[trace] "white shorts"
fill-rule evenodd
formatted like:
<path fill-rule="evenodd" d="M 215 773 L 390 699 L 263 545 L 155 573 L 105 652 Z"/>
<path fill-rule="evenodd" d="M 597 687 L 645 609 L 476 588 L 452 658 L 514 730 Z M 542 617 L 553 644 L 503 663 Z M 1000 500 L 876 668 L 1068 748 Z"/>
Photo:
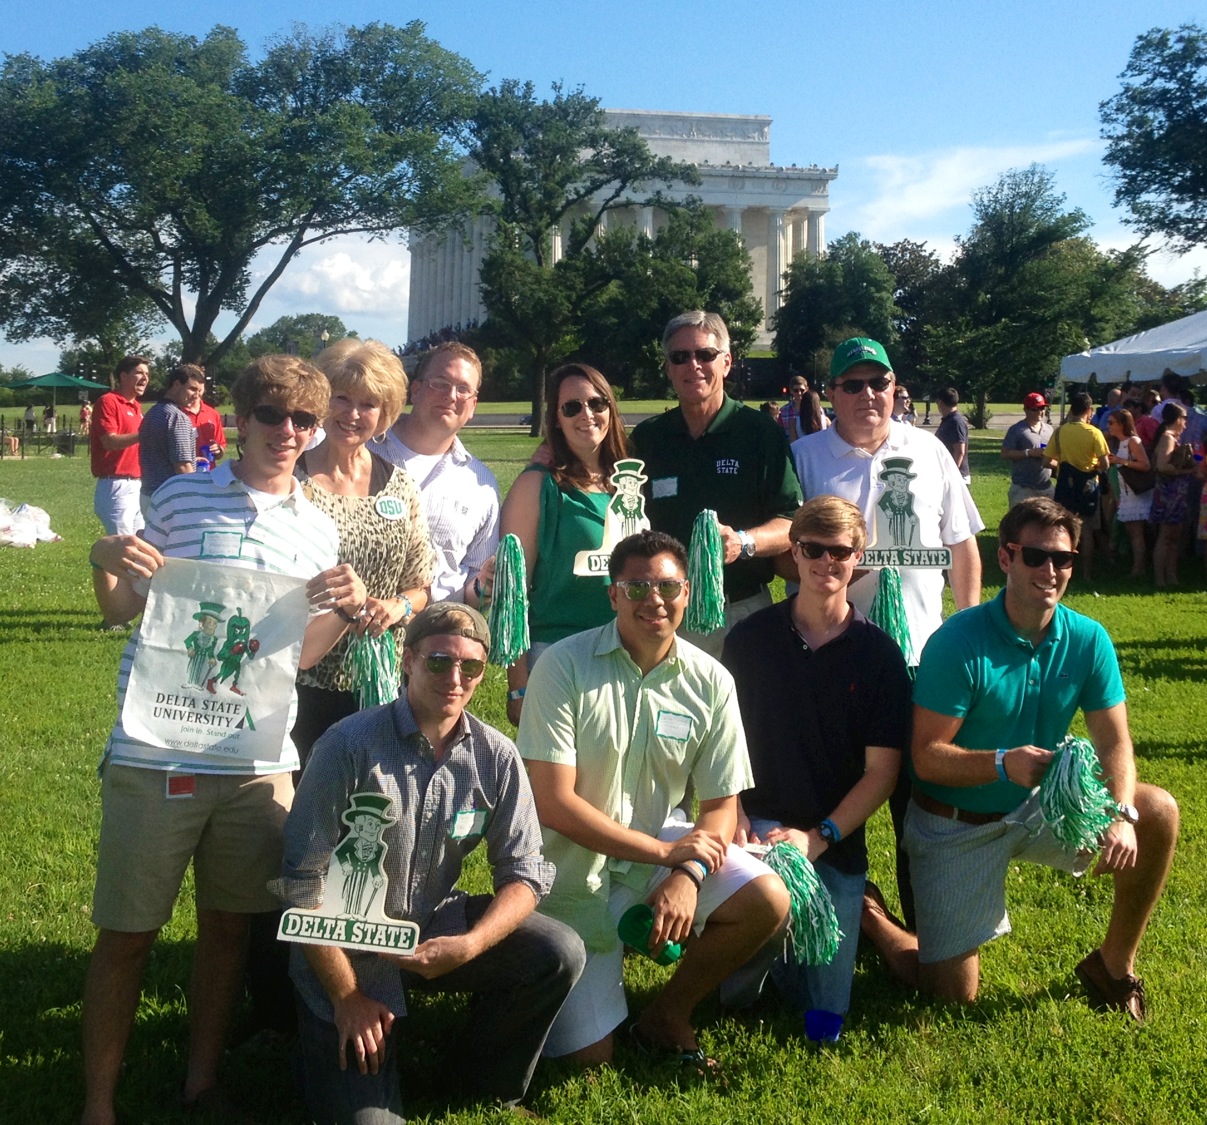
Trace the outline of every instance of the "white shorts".
<path fill-rule="evenodd" d="M 141 493 L 141 481 L 136 478 L 99 478 L 96 482 L 94 497 L 94 511 L 103 524 L 107 535 L 133 534 L 142 529 L 144 524 L 140 501 Z"/>
<path fill-rule="evenodd" d="M 596 953 L 588 951 L 584 971 L 565 1002 L 547 1038 L 543 1052 L 546 1057 L 560 1057 L 599 1042 L 624 1021 L 628 1013 L 623 984 L 623 945 L 618 935 L 613 949 Z M 699 892 L 692 932 L 699 936 L 711 914 L 749 882 L 771 873 L 771 868 L 746 851 L 731 845 L 722 868 L 704 880 Z M 657 867 L 643 893 L 614 882 L 609 896 L 608 909 L 615 926 L 630 907 L 645 899 L 671 872 L 671 868 Z M 695 826 L 680 819 L 671 819 L 659 834 L 660 840 L 674 840 L 692 830 Z"/>

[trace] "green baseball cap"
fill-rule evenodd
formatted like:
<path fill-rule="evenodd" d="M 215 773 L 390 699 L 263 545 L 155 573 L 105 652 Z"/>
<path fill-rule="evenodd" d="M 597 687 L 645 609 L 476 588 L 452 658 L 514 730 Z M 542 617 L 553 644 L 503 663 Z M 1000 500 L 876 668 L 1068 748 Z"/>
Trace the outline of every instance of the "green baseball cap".
<path fill-rule="evenodd" d="M 835 348 L 831 361 L 829 379 L 832 384 L 851 367 L 861 363 L 875 363 L 883 367 L 887 371 L 892 371 L 892 365 L 882 344 L 875 340 L 863 337 L 854 337 L 844 341 Z"/>

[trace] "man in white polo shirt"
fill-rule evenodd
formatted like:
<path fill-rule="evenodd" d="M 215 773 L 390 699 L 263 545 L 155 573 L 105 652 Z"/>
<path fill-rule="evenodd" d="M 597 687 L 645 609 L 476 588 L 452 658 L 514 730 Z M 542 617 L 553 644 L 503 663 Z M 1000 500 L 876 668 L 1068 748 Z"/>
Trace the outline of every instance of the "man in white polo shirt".
<path fill-rule="evenodd" d="M 424 352 L 411 385 L 412 410 L 401 415 L 375 452 L 410 472 L 418 485 L 437 558 L 431 586 L 431 601 L 455 600 L 480 609 L 493 584 L 493 559 L 499 543 L 499 497 L 497 481 L 491 471 L 465 448 L 457 435 L 473 416 L 482 379 L 482 364 L 473 349 L 452 341 Z"/>
<path fill-rule="evenodd" d="M 190 998 L 190 1048 L 183 1093 L 185 1107 L 221 1115 L 224 1102 L 217 1075 L 229 1024 L 241 988 L 249 915 L 275 908 L 266 883 L 280 872 L 283 823 L 292 798 L 291 771 L 298 768 L 297 753 L 286 735 L 277 761 L 233 761 L 217 753 L 176 751 L 137 740 L 125 731 L 120 717 L 138 638 L 137 632 L 123 652 L 118 681 L 119 713 L 102 760 L 102 818 L 93 919 L 99 930 L 85 985 L 83 1027 L 86 1098 L 82 1125 L 113 1125 L 114 1093 L 138 1004 L 142 971 L 159 930 L 170 918 L 185 869 L 192 862 L 196 880 L 198 932 Z M 305 577 L 312 610 L 302 647 L 301 666 L 313 664 L 335 643 L 366 598 L 363 584 L 348 565 L 337 565 L 338 534 L 333 522 L 306 500 L 293 476 L 293 466 L 327 407 L 330 389 L 323 374 L 295 357 L 267 355 L 248 368 L 232 387 L 243 455 L 210 473 L 178 475 L 166 481 L 149 504 L 143 536 L 117 535 L 97 540 L 90 553 L 96 598 L 106 616 L 129 620 L 143 611 L 147 601 L 146 582 L 166 558 L 207 559 L 207 543 L 221 541 L 220 554 L 207 560 L 221 565 Z"/>

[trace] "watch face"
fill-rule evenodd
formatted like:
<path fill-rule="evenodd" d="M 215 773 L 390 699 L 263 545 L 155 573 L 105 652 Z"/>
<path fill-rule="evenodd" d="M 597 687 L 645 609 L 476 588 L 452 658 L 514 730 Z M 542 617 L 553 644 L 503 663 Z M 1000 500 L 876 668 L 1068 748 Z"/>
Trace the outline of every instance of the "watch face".
<path fill-rule="evenodd" d="M 1139 819 L 1138 811 L 1134 805 L 1126 804 L 1121 804 L 1117 806 L 1119 814 L 1124 820 L 1133 825 L 1137 823 Z"/>

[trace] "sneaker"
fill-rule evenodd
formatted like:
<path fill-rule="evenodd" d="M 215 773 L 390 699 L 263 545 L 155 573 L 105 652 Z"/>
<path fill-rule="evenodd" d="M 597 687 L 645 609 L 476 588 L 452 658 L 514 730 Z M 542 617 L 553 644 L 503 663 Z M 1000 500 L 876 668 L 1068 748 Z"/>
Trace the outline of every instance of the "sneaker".
<path fill-rule="evenodd" d="M 1144 1023 L 1146 1016 L 1146 1003 L 1142 980 L 1130 974 L 1120 979 L 1112 977 L 1106 967 L 1100 951 L 1096 949 L 1075 967 L 1075 973 L 1086 989 L 1095 1010 L 1113 1010 L 1126 1011 L 1137 1023 Z"/>

